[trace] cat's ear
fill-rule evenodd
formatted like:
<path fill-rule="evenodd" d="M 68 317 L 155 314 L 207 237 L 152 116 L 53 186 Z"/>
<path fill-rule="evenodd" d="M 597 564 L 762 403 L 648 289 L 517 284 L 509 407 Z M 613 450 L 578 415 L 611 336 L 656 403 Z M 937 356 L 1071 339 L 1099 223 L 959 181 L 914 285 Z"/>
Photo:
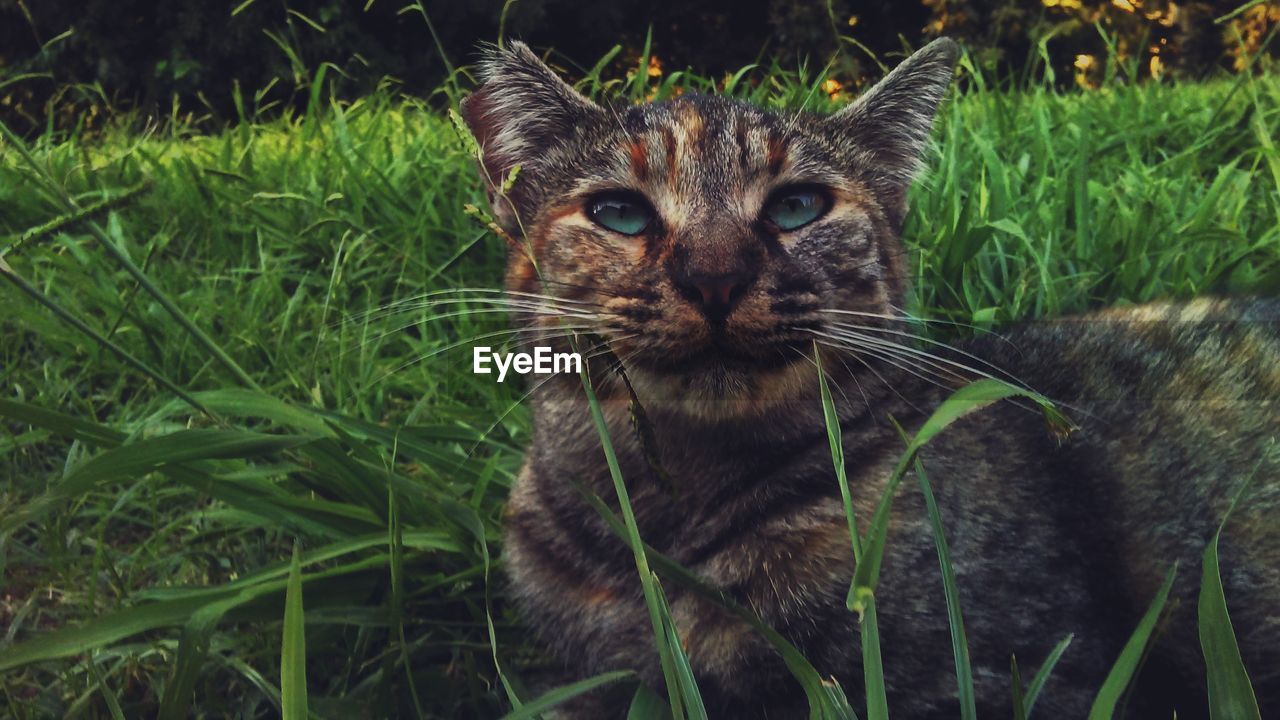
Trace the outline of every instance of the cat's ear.
<path fill-rule="evenodd" d="M 949 38 L 939 38 L 913 54 L 857 100 L 828 119 L 839 139 L 855 148 L 859 161 L 880 180 L 889 182 L 903 188 L 909 185 L 919 168 L 921 155 L 927 142 L 933 119 L 950 83 L 959 53 L 959 46 Z"/>
<path fill-rule="evenodd" d="M 576 126 L 602 112 L 601 108 L 580 94 L 558 76 L 522 42 L 512 41 L 503 46 L 490 49 L 480 65 L 481 87 L 461 102 L 461 114 L 481 148 L 482 168 L 491 192 L 501 187 L 513 167 L 519 165 L 524 169 L 570 135 Z"/>

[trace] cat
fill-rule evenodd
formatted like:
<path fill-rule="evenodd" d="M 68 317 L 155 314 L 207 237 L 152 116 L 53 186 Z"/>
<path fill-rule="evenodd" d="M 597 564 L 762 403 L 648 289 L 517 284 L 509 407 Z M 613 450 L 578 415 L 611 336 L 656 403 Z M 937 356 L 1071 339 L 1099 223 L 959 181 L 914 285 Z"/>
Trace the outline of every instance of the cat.
<path fill-rule="evenodd" d="M 772 112 L 727 97 L 692 95 L 636 106 L 605 106 L 581 96 L 518 41 L 492 51 L 483 66 L 483 83 L 460 107 L 477 145 L 495 223 L 512 244 L 505 287 L 521 304 L 516 320 L 551 345 L 566 346 L 565 318 L 590 339 L 590 371 L 643 539 L 761 616 L 859 704 L 863 684 L 857 618 L 844 605 L 855 563 L 826 433 L 813 353 L 820 350 L 836 406 L 856 514 L 868 519 L 905 444 L 894 422 L 912 433 L 949 394 L 982 371 L 1021 382 L 1060 403 L 1078 427 L 1064 438 L 1021 403 L 999 402 L 956 422 L 926 447 L 921 456 L 940 508 L 960 591 L 980 717 L 1004 716 L 1011 702 L 1010 657 L 1016 655 L 1027 677 L 1068 634 L 1073 638 L 1035 705 L 1039 717 L 1083 718 L 1120 650 L 1176 561 L 1171 613 L 1128 704 L 1130 717 L 1201 717 L 1208 712 L 1195 613 L 1201 554 L 1245 478 L 1253 479 L 1221 537 L 1225 594 L 1264 717 L 1280 715 L 1280 463 L 1270 448 L 1280 428 L 1280 301 L 1212 299 L 1145 305 L 1020 326 L 950 347 L 912 345 L 901 315 L 909 272 L 900 240 L 910 187 L 958 58 L 957 44 L 941 38 L 915 53 L 857 100 L 832 115 Z M 628 668 L 661 694 L 663 683 L 634 558 L 578 490 L 583 485 L 618 510 L 616 494 L 579 376 L 543 378 L 531 391 L 534 435 L 506 511 L 504 553 L 510 588 L 524 617 L 565 670 L 560 682 Z M 877 597 L 889 707 L 897 718 L 957 717 L 959 710 L 948 622 L 934 542 L 918 483 L 908 479 L 896 499 Z M 807 699 L 774 650 L 755 631 L 711 602 L 665 582 L 670 609 L 711 718 L 807 718 Z M 560 706 L 562 718 L 624 718 L 633 688 L 618 684 Z"/>

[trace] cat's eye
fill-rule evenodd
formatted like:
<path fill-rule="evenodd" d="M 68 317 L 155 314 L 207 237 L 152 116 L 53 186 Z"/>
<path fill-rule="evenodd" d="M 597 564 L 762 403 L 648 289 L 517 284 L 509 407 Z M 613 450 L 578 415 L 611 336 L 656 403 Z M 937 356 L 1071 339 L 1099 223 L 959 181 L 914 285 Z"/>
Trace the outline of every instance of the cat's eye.
<path fill-rule="evenodd" d="M 625 192 L 609 192 L 592 197 L 586 204 L 586 215 L 595 223 L 607 229 L 629 236 L 637 235 L 645 231 L 654 220 L 654 210 L 638 195 Z"/>
<path fill-rule="evenodd" d="M 800 187 L 787 189 L 771 197 L 764 207 L 763 216 L 783 231 L 791 231 L 807 225 L 822 216 L 830 206 L 829 196 L 817 189 Z"/>

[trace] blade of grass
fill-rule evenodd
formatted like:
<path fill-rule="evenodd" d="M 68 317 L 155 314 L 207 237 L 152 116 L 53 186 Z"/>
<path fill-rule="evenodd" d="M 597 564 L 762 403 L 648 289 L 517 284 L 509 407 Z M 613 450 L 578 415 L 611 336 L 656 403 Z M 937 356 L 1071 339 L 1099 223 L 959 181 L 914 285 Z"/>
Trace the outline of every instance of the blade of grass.
<path fill-rule="evenodd" d="M 210 639 L 217 624 L 227 612 L 261 595 L 257 588 L 250 588 L 231 598 L 206 605 L 195 612 L 184 626 L 181 634 L 173 671 L 163 693 L 158 716 L 159 720 L 178 720 L 188 717 L 195 683 L 207 657 Z"/>
<path fill-rule="evenodd" d="M 210 414 L 200 403 L 178 385 L 131 354 L 123 348 L 89 326 L 13 271 L 4 260 L 0 257 L 0 276 L 7 280 L 21 291 L 55 314 L 59 318 L 110 351 L 124 362 L 167 389 L 203 414 Z"/>
<path fill-rule="evenodd" d="M 0 257 L 17 252 L 25 244 L 39 238 L 57 233 L 76 225 L 89 218 L 128 206 L 134 199 L 151 189 L 152 183 L 147 179 L 114 195 L 85 206 L 76 211 L 63 214 L 38 226 L 24 231 L 9 245 L 0 249 Z"/>
<path fill-rule="evenodd" d="M 673 647 L 669 641 L 666 626 L 671 621 L 663 616 L 663 602 L 653 581 L 653 574 L 650 568 L 645 546 L 640 538 L 638 525 L 630 503 L 629 496 L 613 446 L 605 417 L 597 399 L 585 362 L 580 369 L 580 376 L 593 421 L 599 437 L 622 513 L 626 534 L 639 574 L 646 606 L 649 613 L 662 671 L 674 720 L 683 720 L 685 709 L 683 694 L 688 691 L 683 687 L 677 674 L 673 653 L 684 653 L 678 643 Z M 696 692 L 696 687 L 688 689 Z"/>
<path fill-rule="evenodd" d="M 725 608 L 760 633 L 782 658 L 788 669 L 800 684 L 810 705 L 810 720 L 857 720 L 857 715 L 850 706 L 839 684 L 833 680 L 824 679 L 798 649 L 779 633 L 762 621 L 758 615 L 723 592 L 709 585 L 696 575 L 665 555 L 646 545 L 645 551 L 658 575 L 675 584 Z M 579 480 L 570 478 L 569 482 L 593 507 L 615 535 L 629 544 L 631 540 L 623 521 L 594 493 Z"/>
<path fill-rule="evenodd" d="M 862 562 L 857 565 L 850 591 L 851 605 L 855 611 L 862 609 L 865 597 L 874 591 L 884 550 L 889 515 L 897 488 L 919 449 L 956 420 L 1000 400 L 1015 397 L 1026 397 L 1039 405 L 1047 420 L 1053 425 L 1069 427 L 1070 423 L 1047 399 L 1035 392 L 995 379 L 982 379 L 964 386 L 945 399 L 919 429 L 908 445 L 891 475 L 871 521 L 863 547 Z"/>
<path fill-rule="evenodd" d="M 647 29 L 645 39 L 635 72 L 626 93 L 632 102 L 639 103 L 645 100 L 649 78 L 649 69 L 652 44 L 652 25 Z"/>
<path fill-rule="evenodd" d="M 502 720 L 528 720 L 575 697 L 607 684 L 634 677 L 634 673 L 630 671 L 614 671 L 601 674 L 554 689 L 535 699 L 528 702 L 518 709 L 504 716 Z"/>
<path fill-rule="evenodd" d="M 1013 720 L 1026 720 L 1026 709 L 1022 686 L 1021 677 L 1016 659 L 1016 655 L 1011 655 L 1010 665 L 1011 677 L 1011 685 L 1013 705 Z"/>
<path fill-rule="evenodd" d="M 1051 673 L 1073 640 L 1074 635 L 1068 635 L 1055 646 L 1028 685 L 1024 697 L 1024 713 L 1026 717 L 1030 717 L 1037 699 Z"/>
<path fill-rule="evenodd" d="M 282 579 L 264 583 L 241 593 L 238 589 L 202 588 L 200 595 L 144 604 L 104 615 L 79 625 L 41 634 L 19 644 L 7 648 L 0 658 L 0 672 L 38 662 L 74 656 L 150 630 L 183 625 L 203 608 L 213 602 L 238 594 L 244 602 L 285 590 L 288 580 Z M 388 558 L 382 554 L 307 575 L 303 580 L 308 583 L 331 578 L 338 578 L 360 572 L 384 568 Z"/>
<path fill-rule="evenodd" d="M 638 686 L 629 708 L 626 720 L 670 720 L 670 711 L 666 701 L 643 683 Z"/>
<path fill-rule="evenodd" d="M 1231 11 L 1221 16 L 1214 18 L 1214 24 L 1222 24 L 1244 13 L 1250 9 L 1266 1 L 1267 0 L 1250 0 Z"/>
<path fill-rule="evenodd" d="M 1088 720 L 1108 720 L 1114 716 L 1118 704 L 1136 671 L 1141 661 L 1151 635 L 1164 608 L 1177 571 L 1177 563 L 1168 571 L 1165 581 L 1119 655 L 1098 693 L 1088 716 Z"/>
<path fill-rule="evenodd" d="M 0 398 L 0 416 L 13 421 L 45 429 L 63 436 L 80 441 L 91 446 L 109 448 L 118 446 L 128 438 L 127 434 L 101 424 L 37 406 L 32 404 Z"/>
<path fill-rule="evenodd" d="M 387 489 L 388 554 L 391 589 L 389 605 L 389 623 L 393 631 L 398 651 L 398 661 L 403 669 L 410 696 L 416 716 L 421 720 L 425 716 L 413 673 L 404 622 L 405 593 L 403 528 L 400 521 L 399 502 L 395 488 L 388 482 Z M 394 656 L 388 655 L 388 661 Z"/>
<path fill-rule="evenodd" d="M 263 389 L 220 346 L 194 324 L 186 314 L 173 303 L 96 222 L 87 219 L 84 226 L 106 251 L 202 346 L 209 352 L 244 385 L 256 390 Z M 62 185 L 58 184 L 32 154 L 26 144 L 1 121 L 0 132 L 15 149 L 33 171 L 55 189 L 59 202 L 66 213 L 77 213 L 83 210 Z"/>
<path fill-rule="evenodd" d="M 490 589 L 491 559 L 484 527 L 479 518 L 469 506 L 456 505 L 451 508 L 450 514 L 456 522 L 469 532 L 479 547 L 483 565 L 484 591 L 484 611 L 491 656 L 500 681 L 509 702 L 514 710 L 520 710 L 524 704 L 510 680 L 499 658 L 496 630 L 493 622 Z"/>
<path fill-rule="evenodd" d="M 672 653 L 676 672 L 682 688 L 691 689 L 684 692 L 683 705 L 691 720 L 707 720 L 707 712 L 702 700 L 694 674 L 682 644 L 680 636 L 671 615 L 670 607 L 655 573 L 652 578 L 661 606 L 668 644 L 677 651 Z"/>
<path fill-rule="evenodd" d="M 881 654 L 875 596 L 868 596 L 860 620 L 864 683 L 866 692 L 867 714 L 869 720 L 888 720 L 888 712 L 886 686 Z"/>
<path fill-rule="evenodd" d="M 235 387 L 191 393 L 193 397 L 204 407 L 222 419 L 243 418 L 266 419 L 276 425 L 317 435 L 332 434 L 326 414 L 304 406 L 299 406 L 278 397 L 264 393 Z M 148 423 L 155 423 L 172 417 L 181 411 L 182 405 L 175 401 L 167 404 L 148 417 Z"/>
<path fill-rule="evenodd" d="M 221 458 L 244 458 L 274 453 L 310 442 L 315 438 L 299 435 L 271 435 L 247 431 L 198 429 L 182 431 L 113 448 L 87 460 L 72 470 L 44 494 L 20 507 L 0 521 L 0 533 L 8 532 L 41 516 L 63 501 L 88 492 L 108 481 L 130 476 L 139 477 L 153 471 L 191 461 Z"/>
<path fill-rule="evenodd" d="M 1200 642 L 1206 666 L 1210 715 L 1213 720 L 1260 720 L 1260 712 L 1255 693 L 1244 665 L 1228 610 L 1221 577 L 1218 548 L 1222 533 L 1230 516 L 1246 492 L 1263 461 L 1265 455 L 1241 485 L 1210 542 L 1203 552 L 1202 571 L 1197 611 Z"/>
<path fill-rule="evenodd" d="M 964 720 L 976 720 L 976 703 L 971 664 L 954 570 L 951 564 L 940 513 L 922 463 L 916 458 L 915 469 L 920 482 L 930 520 L 943 582 L 956 674 L 960 707 L 960 717 Z"/>
<path fill-rule="evenodd" d="M 87 664 L 90 674 L 92 675 L 110 715 L 113 720 L 125 720 L 125 715 L 115 695 L 107 684 L 98 667 L 95 657 L 89 657 Z"/>
<path fill-rule="evenodd" d="M 851 494 L 848 484 L 842 442 L 842 435 L 833 399 L 828 385 L 819 348 L 815 341 L 813 348 L 815 362 L 818 371 L 819 385 L 825 424 L 837 480 L 848 525 L 855 562 L 860 562 L 862 551 Z"/>
<path fill-rule="evenodd" d="M 307 720 L 308 703 L 306 671 L 305 624 L 303 607 L 301 565 L 298 546 L 295 542 L 291 567 L 286 589 L 280 664 L 282 717 L 286 720 Z"/>
<path fill-rule="evenodd" d="M 859 617 L 866 709 L 869 720 L 888 720 L 887 698 L 874 597 L 868 597 Z M 816 342 L 813 347 L 824 417 L 825 428 L 848 527 L 856 567 L 861 563 L 862 554 L 850 490 L 848 486 L 839 420 L 822 365 L 820 350 Z"/>

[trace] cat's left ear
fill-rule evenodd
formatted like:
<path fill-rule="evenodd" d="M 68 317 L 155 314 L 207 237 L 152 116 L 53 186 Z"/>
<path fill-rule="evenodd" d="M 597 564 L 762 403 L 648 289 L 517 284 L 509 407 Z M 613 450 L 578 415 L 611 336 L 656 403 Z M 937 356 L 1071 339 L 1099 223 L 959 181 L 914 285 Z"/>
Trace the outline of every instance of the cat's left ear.
<path fill-rule="evenodd" d="M 928 139 L 934 116 L 950 82 L 959 53 L 959 45 L 945 37 L 933 41 L 909 57 L 872 88 L 851 104 L 827 119 L 832 133 L 854 149 L 856 159 L 881 182 L 886 181 L 904 190 L 919 170 L 920 158 Z"/>
<path fill-rule="evenodd" d="M 460 108 L 463 117 L 481 149 L 483 173 L 493 196 L 515 166 L 520 165 L 522 173 L 530 169 L 551 150 L 572 136 L 573 130 L 603 112 L 601 108 L 576 91 L 544 63 L 523 42 L 511 41 L 506 46 L 490 50 L 480 66 L 482 86 L 462 101 Z M 510 211 L 508 203 L 494 203 L 495 214 L 505 227 Z"/>

